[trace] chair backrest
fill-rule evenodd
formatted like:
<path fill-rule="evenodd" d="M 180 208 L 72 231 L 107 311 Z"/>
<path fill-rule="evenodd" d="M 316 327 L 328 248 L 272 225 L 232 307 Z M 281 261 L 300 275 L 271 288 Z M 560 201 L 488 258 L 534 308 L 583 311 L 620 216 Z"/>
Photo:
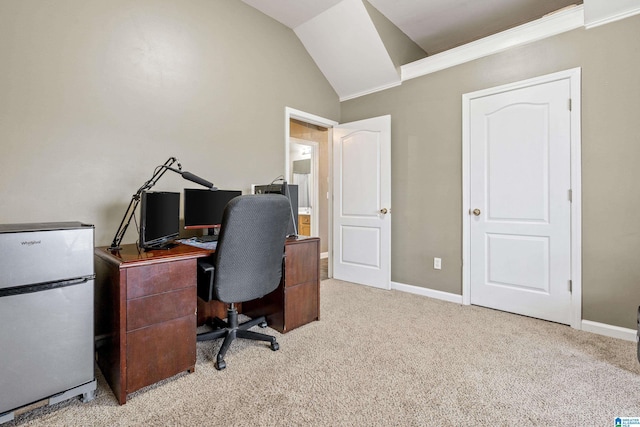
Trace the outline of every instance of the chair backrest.
<path fill-rule="evenodd" d="M 283 255 L 287 229 L 291 214 L 291 208 L 288 200 L 285 196 L 276 194 L 266 194 L 262 195 L 245 195 L 234 198 L 227 205 L 224 212 L 214 260 L 215 271 L 213 283 L 216 298 L 226 303 L 243 302 L 259 298 L 275 290 L 279 284 L 282 274 Z"/>

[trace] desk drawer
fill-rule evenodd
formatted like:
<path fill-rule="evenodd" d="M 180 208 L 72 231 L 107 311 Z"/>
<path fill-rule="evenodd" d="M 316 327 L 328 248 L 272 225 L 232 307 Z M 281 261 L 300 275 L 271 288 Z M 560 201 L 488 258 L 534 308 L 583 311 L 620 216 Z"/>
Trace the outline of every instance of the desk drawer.
<path fill-rule="evenodd" d="M 127 366 L 126 393 L 130 393 L 141 388 L 179 373 L 194 368 L 196 359 L 196 327 L 195 316 L 192 315 L 127 333 Z"/>
<path fill-rule="evenodd" d="M 193 321 L 195 326 L 196 300 L 197 298 L 195 285 L 191 287 L 169 292 L 134 299 L 127 301 L 127 332 L 144 327 L 189 315 L 194 316 Z"/>
<path fill-rule="evenodd" d="M 131 299 L 189 287 L 193 287 L 196 282 L 196 259 L 184 260 L 160 263 L 127 268 L 127 299 Z"/>
<path fill-rule="evenodd" d="M 319 260 L 318 245 L 316 241 L 310 240 L 287 245 L 285 249 L 286 253 L 285 264 L 285 286 L 286 288 L 311 281 L 317 280 L 319 272 Z"/>
<path fill-rule="evenodd" d="M 298 327 L 319 319 L 318 306 L 318 285 L 316 281 L 285 288 L 284 313 L 285 320 L 284 325 L 284 333 Z"/>

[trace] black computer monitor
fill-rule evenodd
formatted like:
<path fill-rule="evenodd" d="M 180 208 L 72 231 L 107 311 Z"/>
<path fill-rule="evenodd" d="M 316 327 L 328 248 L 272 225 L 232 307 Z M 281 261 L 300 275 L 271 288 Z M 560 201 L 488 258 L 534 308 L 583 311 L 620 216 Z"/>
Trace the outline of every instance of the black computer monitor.
<path fill-rule="evenodd" d="M 172 241 L 179 235 L 180 227 L 180 193 L 172 192 L 143 192 L 141 195 L 141 205 L 139 243 L 140 247 L 148 250 L 155 249 L 167 249 L 175 245 Z"/>
<path fill-rule="evenodd" d="M 185 229 L 209 229 L 209 235 L 215 235 L 214 229 L 221 225 L 224 209 L 229 201 L 234 198 L 241 195 L 241 191 L 233 190 L 218 190 L 214 191 L 206 189 L 184 189 L 184 225 Z"/>

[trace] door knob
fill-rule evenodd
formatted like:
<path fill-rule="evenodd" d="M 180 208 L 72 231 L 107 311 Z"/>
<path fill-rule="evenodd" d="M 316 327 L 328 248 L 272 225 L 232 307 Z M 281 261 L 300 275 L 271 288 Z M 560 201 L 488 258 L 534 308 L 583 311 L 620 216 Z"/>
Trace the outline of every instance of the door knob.
<path fill-rule="evenodd" d="M 387 208 L 384 208 L 380 209 L 379 213 L 383 214 L 383 215 L 388 213 L 388 209 Z"/>
<path fill-rule="evenodd" d="M 480 209 L 477 209 L 477 208 L 472 211 L 472 212 L 475 216 L 479 216 L 481 213 Z"/>

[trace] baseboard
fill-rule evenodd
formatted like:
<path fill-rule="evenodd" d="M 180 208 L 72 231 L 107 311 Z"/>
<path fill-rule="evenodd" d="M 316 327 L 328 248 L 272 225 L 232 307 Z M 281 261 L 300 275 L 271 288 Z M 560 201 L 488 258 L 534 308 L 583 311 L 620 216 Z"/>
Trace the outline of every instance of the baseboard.
<path fill-rule="evenodd" d="M 582 319 L 581 329 L 584 331 L 595 333 L 597 334 L 629 341 L 636 341 L 636 335 L 637 331 L 632 329 L 615 326 L 591 321 Z"/>
<path fill-rule="evenodd" d="M 396 282 L 391 282 L 391 289 L 405 292 L 419 295 L 455 303 L 462 304 L 462 296 L 460 295 L 450 293 L 411 285 L 404 284 Z"/>
<path fill-rule="evenodd" d="M 637 341 L 637 330 L 626 328 L 585 320 L 581 320 L 581 330 L 601 335 L 628 341 Z M 459 304 L 463 304 L 462 296 L 455 294 L 445 292 L 396 282 L 391 282 L 391 289 L 432 298 L 442 300 Z"/>

